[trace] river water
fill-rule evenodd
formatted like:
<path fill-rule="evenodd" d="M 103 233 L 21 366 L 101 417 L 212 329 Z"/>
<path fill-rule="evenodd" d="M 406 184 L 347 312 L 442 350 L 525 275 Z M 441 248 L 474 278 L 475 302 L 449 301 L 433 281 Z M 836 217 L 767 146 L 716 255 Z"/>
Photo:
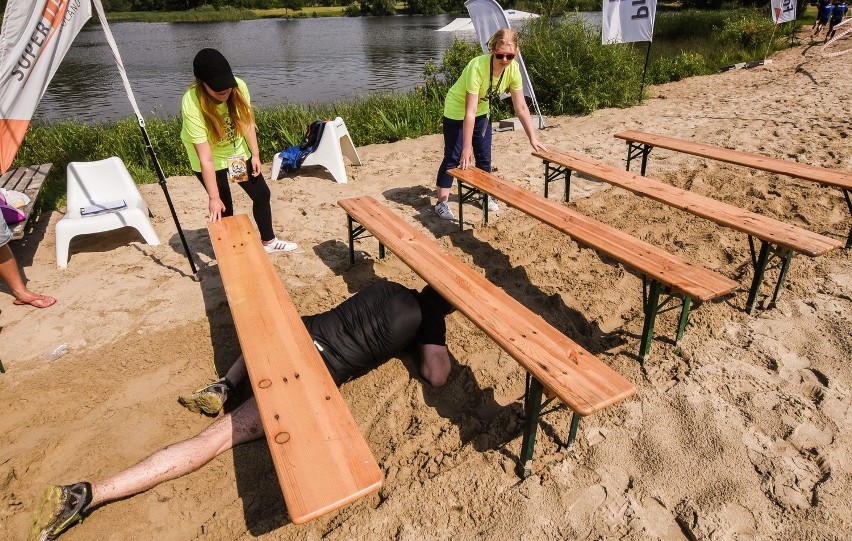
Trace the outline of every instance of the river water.
<path fill-rule="evenodd" d="M 143 116 L 179 114 L 180 97 L 192 81 L 192 58 L 203 47 L 217 48 L 228 58 L 236 75 L 248 82 L 253 104 L 262 106 L 288 102 L 301 104 L 341 101 L 371 93 L 409 90 L 420 82 L 426 60 L 439 61 L 455 36 L 475 41 L 474 32 L 435 32 L 455 18 L 450 15 L 435 16 L 347 17 L 296 19 L 264 19 L 250 21 L 184 24 L 176 23 L 115 23 L 110 25 Z M 133 115 L 100 24 L 95 22 L 81 31 L 57 72 L 39 106 L 35 117 L 45 120 L 72 118 L 87 122 L 103 122 Z"/>
<path fill-rule="evenodd" d="M 409 90 L 421 82 L 426 60 L 438 62 L 455 37 L 475 41 L 475 32 L 436 32 L 454 19 L 454 15 L 433 16 L 339 17 L 295 19 L 264 19 L 249 21 L 205 23 L 115 23 L 110 25 L 140 109 L 144 117 L 178 115 L 180 98 L 192 80 L 192 59 L 198 50 L 205 47 L 217 48 L 228 58 L 236 75 L 248 83 L 254 105 L 263 106 L 287 103 L 309 104 L 343 101 L 371 93 Z M 42 120 L 75 119 L 86 122 L 105 122 L 134 115 L 100 25 L 95 19 L 81 31 L 56 73 L 34 116 Z M 599 13 L 586 15 L 599 18 Z"/>

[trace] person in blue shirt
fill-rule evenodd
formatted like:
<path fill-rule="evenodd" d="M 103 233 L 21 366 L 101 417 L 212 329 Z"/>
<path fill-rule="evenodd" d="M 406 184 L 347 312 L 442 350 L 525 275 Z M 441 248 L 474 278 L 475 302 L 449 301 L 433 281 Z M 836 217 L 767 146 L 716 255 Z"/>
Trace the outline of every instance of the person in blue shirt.
<path fill-rule="evenodd" d="M 818 9 L 817 21 L 814 28 L 813 36 L 818 35 L 822 29 L 828 23 L 833 11 L 833 6 L 830 0 L 819 0 L 817 7 Z"/>
<path fill-rule="evenodd" d="M 833 8 L 827 33 L 826 41 L 833 38 L 836 32 L 836 27 L 844 18 L 848 9 L 847 2 L 843 1 L 834 5 Z"/>

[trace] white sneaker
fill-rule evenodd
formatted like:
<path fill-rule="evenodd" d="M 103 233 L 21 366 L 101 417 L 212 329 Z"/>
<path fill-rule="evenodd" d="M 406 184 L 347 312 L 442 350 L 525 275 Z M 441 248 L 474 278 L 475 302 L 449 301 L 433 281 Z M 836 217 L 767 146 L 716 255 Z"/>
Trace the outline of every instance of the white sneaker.
<path fill-rule="evenodd" d="M 296 243 L 284 241 L 276 238 L 268 244 L 264 244 L 264 250 L 268 253 L 285 252 L 289 252 L 297 249 L 298 245 Z"/>
<path fill-rule="evenodd" d="M 440 201 L 435 205 L 434 209 L 436 214 L 441 218 L 447 220 L 454 220 L 454 215 L 451 210 L 450 210 L 446 201 Z"/>
<path fill-rule="evenodd" d="M 487 196 L 487 204 L 489 212 L 494 212 L 499 211 L 499 207 L 497 201 L 493 198 L 491 196 Z M 482 198 L 479 203 L 481 208 L 482 206 Z M 483 198 L 485 197 L 484 195 Z"/>

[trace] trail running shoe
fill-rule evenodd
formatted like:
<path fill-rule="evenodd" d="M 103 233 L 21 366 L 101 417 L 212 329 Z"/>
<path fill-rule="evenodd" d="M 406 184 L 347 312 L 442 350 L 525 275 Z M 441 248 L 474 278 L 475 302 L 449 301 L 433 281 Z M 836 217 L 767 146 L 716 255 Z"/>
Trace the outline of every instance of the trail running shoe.
<path fill-rule="evenodd" d="M 446 201 L 440 201 L 435 205 L 434 209 L 437 215 L 441 218 L 447 220 L 453 220 L 454 216 L 451 210 L 450 210 Z"/>
<path fill-rule="evenodd" d="M 213 416 L 217 415 L 222 410 L 224 403 L 228 397 L 228 388 L 226 384 L 220 381 L 216 381 L 198 390 L 189 396 L 182 396 L 178 398 L 178 402 L 183 406 L 195 413 L 202 413 Z"/>
<path fill-rule="evenodd" d="M 91 484 L 84 482 L 61 486 L 48 485 L 42 496 L 28 536 L 28 541 L 48 541 L 53 540 L 68 529 L 83 520 L 85 507 L 91 502 Z"/>

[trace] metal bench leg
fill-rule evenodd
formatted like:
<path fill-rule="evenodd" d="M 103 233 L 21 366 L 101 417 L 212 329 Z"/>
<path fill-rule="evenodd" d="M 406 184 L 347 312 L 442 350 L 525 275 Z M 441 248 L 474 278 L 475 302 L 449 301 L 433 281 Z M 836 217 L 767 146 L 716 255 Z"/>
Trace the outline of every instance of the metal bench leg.
<path fill-rule="evenodd" d="M 2 363 L 2 361 L 0 361 L 0 373 L 5 373 L 5 369 Z"/>
<path fill-rule="evenodd" d="M 762 241 L 760 253 L 756 261 L 754 257 L 753 239 L 749 236 L 749 241 L 752 252 L 752 257 L 754 268 L 754 277 L 750 289 L 745 309 L 748 314 L 752 314 L 758 291 L 760 287 L 768 260 L 770 245 L 767 241 Z"/>
<path fill-rule="evenodd" d="M 687 322 L 691 304 L 691 297 L 684 295 L 683 297 L 683 304 L 678 327 L 675 343 L 676 347 L 675 352 L 679 354 L 681 350 L 680 346 Z"/>
<path fill-rule="evenodd" d="M 844 196 L 851 215 L 852 217 L 852 200 L 850 197 L 849 190 L 843 189 Z M 852 227 L 850 227 L 850 231 L 848 235 L 845 247 L 848 248 L 852 248 Z"/>
<path fill-rule="evenodd" d="M 379 242 L 379 257 L 380 259 L 384 259 L 385 257 L 385 247 L 383 243 Z"/>
<path fill-rule="evenodd" d="M 555 166 L 550 163 L 552 162 L 544 161 L 545 170 L 544 175 L 545 180 L 544 185 L 544 196 L 546 200 L 549 195 L 549 184 L 556 181 L 561 177 L 564 177 L 565 183 L 565 202 L 568 202 L 570 198 L 570 180 L 572 171 L 559 165 Z"/>
<path fill-rule="evenodd" d="M 519 471 L 520 478 L 526 478 L 531 474 L 532 462 L 537 428 L 540 412 L 542 393 L 542 384 L 536 379 L 527 373 L 527 386 L 524 403 L 525 417 L 524 430 L 520 460 Z"/>
<path fill-rule="evenodd" d="M 349 256 L 350 264 L 354 265 L 355 260 L 354 241 L 354 221 L 352 217 L 347 214 L 348 231 L 349 247 Z"/>
<path fill-rule="evenodd" d="M 772 297 L 767 307 L 767 308 L 771 308 L 775 307 L 778 298 L 789 268 L 793 254 L 792 250 L 787 250 L 783 257 L 782 256 L 783 261 L 778 280 Z"/>
<path fill-rule="evenodd" d="M 572 412 L 572 416 L 567 445 L 572 446 L 575 440 L 577 431 L 581 418 L 576 412 Z"/>
<path fill-rule="evenodd" d="M 639 352 L 640 362 L 643 366 L 649 355 L 652 340 L 655 321 L 659 306 L 659 301 L 661 285 L 655 280 L 651 280 L 650 289 L 647 300 L 644 307 L 645 317 Z M 643 293 L 644 291 L 644 283 L 643 285 Z"/>
<path fill-rule="evenodd" d="M 641 174 L 643 176 L 645 175 L 647 163 L 647 159 L 653 147 L 648 144 L 641 144 L 628 141 L 627 143 L 628 147 L 628 152 L 626 170 L 629 171 L 631 162 L 635 158 L 642 157 Z"/>
<path fill-rule="evenodd" d="M 464 222 L 463 215 L 463 199 L 462 195 L 463 191 L 463 183 L 459 180 L 457 180 L 458 190 L 458 196 L 459 204 L 458 202 L 459 220 L 459 232 L 463 231 L 463 226 Z"/>

